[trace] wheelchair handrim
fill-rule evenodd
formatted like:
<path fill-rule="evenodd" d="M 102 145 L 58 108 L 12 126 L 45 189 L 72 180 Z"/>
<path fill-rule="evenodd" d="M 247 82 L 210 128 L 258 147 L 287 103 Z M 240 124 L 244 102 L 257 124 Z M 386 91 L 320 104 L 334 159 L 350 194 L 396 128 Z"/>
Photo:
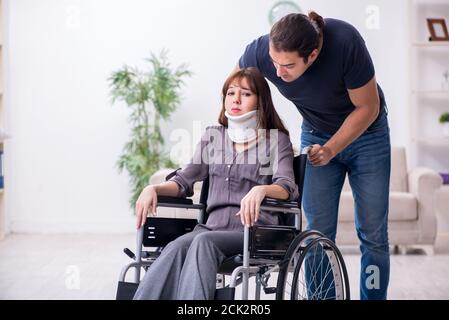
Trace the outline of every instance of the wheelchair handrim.
<path fill-rule="evenodd" d="M 280 269 L 278 277 L 276 297 L 277 300 L 290 299 L 294 297 L 292 291 L 287 299 L 285 295 L 286 287 L 288 283 L 288 275 L 290 270 L 295 271 L 303 262 L 304 258 L 309 250 L 313 247 L 312 243 L 317 243 L 320 241 L 325 241 L 327 246 L 332 249 L 325 251 L 329 259 L 334 263 L 334 267 L 332 268 L 333 276 L 339 284 L 337 299 L 350 299 L 349 282 L 346 267 L 342 255 L 334 243 L 329 239 L 324 237 L 322 233 L 313 230 L 309 230 L 302 233 L 293 241 L 283 260 L 280 264 Z M 297 264 L 291 267 L 292 261 L 297 258 Z M 310 241 L 308 244 L 304 245 L 305 241 Z M 295 279 L 291 281 L 295 284 Z"/>
<path fill-rule="evenodd" d="M 326 238 L 322 237 L 313 240 L 306 247 L 300 256 L 294 271 L 292 290 L 290 299 L 297 300 L 298 294 L 298 288 L 297 284 L 300 272 L 307 258 L 307 254 L 313 250 L 316 246 L 322 245 L 324 251 L 329 260 L 327 269 L 325 270 L 323 279 L 326 279 L 330 271 L 332 272 L 335 292 L 335 296 L 331 297 L 327 297 L 327 294 L 331 288 L 331 286 L 327 289 L 324 295 L 315 292 L 309 297 L 309 292 L 307 292 L 307 298 L 311 300 L 319 300 L 329 298 L 337 300 L 345 300 L 345 287 L 340 260 L 338 257 L 337 249 L 334 243 Z M 322 287 L 321 283 L 317 289 L 323 288 Z M 306 283 L 306 290 L 309 289 Z"/>

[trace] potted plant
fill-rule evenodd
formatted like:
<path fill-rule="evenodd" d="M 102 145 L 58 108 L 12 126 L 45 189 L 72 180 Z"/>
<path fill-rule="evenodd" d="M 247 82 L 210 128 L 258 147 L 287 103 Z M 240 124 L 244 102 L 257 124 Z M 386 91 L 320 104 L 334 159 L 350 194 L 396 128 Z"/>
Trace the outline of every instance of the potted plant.
<path fill-rule="evenodd" d="M 440 116 L 439 121 L 443 126 L 443 134 L 445 137 L 449 137 L 449 112 L 445 112 Z"/>
<path fill-rule="evenodd" d="M 116 100 L 124 101 L 131 110 L 129 120 L 131 127 L 130 139 L 124 146 L 123 152 L 117 163 L 119 173 L 126 169 L 129 174 L 132 193 L 130 200 L 130 205 L 133 209 L 141 190 L 147 185 L 152 174 L 162 167 L 178 167 L 169 158 L 163 150 L 164 139 L 161 134 L 160 125 L 161 119 L 165 120 L 169 119 L 171 113 L 175 111 L 180 101 L 180 89 L 183 84 L 183 78 L 192 74 L 183 64 L 174 71 L 167 60 L 167 51 L 163 50 L 158 57 L 151 52 L 151 57 L 145 61 L 149 62 L 149 69 L 144 71 L 126 65 L 113 73 L 109 78 L 110 92 L 113 104 Z"/>

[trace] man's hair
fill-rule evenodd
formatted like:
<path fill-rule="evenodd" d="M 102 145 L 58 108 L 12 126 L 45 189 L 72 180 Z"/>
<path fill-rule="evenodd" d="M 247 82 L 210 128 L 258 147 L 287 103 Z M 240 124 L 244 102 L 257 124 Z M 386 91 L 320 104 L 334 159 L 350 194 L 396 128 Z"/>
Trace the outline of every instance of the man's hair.
<path fill-rule="evenodd" d="M 313 50 L 318 48 L 323 34 L 324 24 L 324 19 L 314 11 L 312 11 L 307 15 L 296 13 L 288 14 L 276 23 L 272 28 L 269 36 L 270 40 L 270 43 L 276 51 L 293 52 L 297 52 L 299 56 L 302 58 L 307 65 L 309 55 L 311 54 Z"/>

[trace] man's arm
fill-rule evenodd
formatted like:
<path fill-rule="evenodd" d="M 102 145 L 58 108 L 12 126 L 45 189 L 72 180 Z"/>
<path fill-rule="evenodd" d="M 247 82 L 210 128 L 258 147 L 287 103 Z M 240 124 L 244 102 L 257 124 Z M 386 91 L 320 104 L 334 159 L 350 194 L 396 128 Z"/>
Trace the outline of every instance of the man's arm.
<path fill-rule="evenodd" d="M 318 166 L 326 165 L 330 160 L 343 150 L 356 139 L 365 132 L 368 127 L 375 121 L 380 111 L 380 103 L 376 80 L 374 76 L 367 84 L 362 87 L 355 89 L 348 89 L 350 99 L 356 108 L 345 120 L 340 128 L 328 141 L 324 146 L 315 145 L 309 153 L 309 158 L 313 165 Z"/>

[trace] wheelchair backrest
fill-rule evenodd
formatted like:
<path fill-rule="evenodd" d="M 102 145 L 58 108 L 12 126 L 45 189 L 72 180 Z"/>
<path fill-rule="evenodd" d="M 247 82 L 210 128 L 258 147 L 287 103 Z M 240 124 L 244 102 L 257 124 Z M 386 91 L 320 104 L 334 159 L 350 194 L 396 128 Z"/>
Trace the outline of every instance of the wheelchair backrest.
<path fill-rule="evenodd" d="M 301 154 L 301 155 L 294 157 L 293 168 L 294 168 L 295 182 L 298 187 L 299 195 L 298 199 L 297 199 L 299 207 L 301 207 L 301 206 L 303 191 L 305 173 L 307 158 L 307 154 Z"/>

